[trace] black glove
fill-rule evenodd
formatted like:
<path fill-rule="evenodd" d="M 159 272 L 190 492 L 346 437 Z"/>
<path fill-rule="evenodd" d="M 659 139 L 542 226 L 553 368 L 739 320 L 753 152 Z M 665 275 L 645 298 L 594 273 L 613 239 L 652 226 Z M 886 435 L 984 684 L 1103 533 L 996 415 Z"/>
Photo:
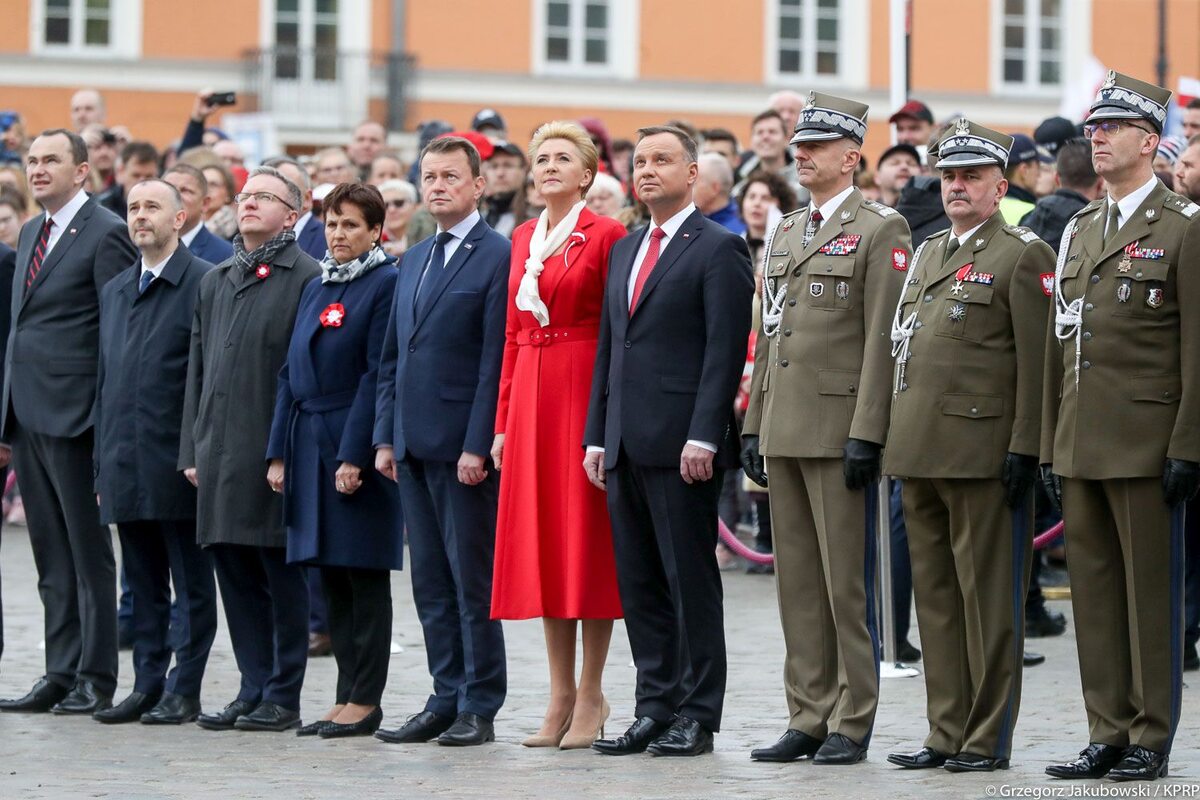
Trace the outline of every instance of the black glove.
<path fill-rule="evenodd" d="M 764 488 L 768 487 L 768 481 L 765 469 L 765 461 L 759 452 L 759 437 L 755 435 L 746 435 L 742 437 L 741 463 L 746 473 L 754 483 Z"/>
<path fill-rule="evenodd" d="M 1052 464 L 1042 464 L 1040 467 L 1040 480 L 1043 488 L 1053 508 L 1058 514 L 1062 515 L 1062 481 L 1061 477 L 1053 472 Z"/>
<path fill-rule="evenodd" d="M 1015 454 L 1010 452 L 1006 454 L 1002 468 L 1001 480 L 1006 490 L 1005 504 L 1013 508 L 1021 506 L 1024 502 L 1038 477 L 1038 465 L 1036 456 Z"/>
<path fill-rule="evenodd" d="M 1163 486 L 1164 498 L 1167 506 L 1172 508 L 1195 497 L 1200 486 L 1200 465 L 1196 462 L 1167 458 L 1165 464 L 1163 479 Z"/>
<path fill-rule="evenodd" d="M 875 443 L 850 437 L 844 447 L 843 468 L 845 483 L 848 489 L 856 491 L 865 489 L 878 481 L 880 476 L 880 462 L 881 446 Z"/>

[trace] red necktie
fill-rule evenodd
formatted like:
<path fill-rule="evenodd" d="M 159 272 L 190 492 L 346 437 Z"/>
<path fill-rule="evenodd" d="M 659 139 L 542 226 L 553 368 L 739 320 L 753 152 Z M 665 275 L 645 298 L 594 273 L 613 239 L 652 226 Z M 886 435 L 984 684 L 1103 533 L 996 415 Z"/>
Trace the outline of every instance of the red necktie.
<path fill-rule="evenodd" d="M 42 229 L 41 235 L 37 244 L 29 265 L 26 282 L 26 288 L 28 289 L 36 277 L 42 266 L 46 252 L 51 229 L 53 226 L 53 222 L 52 218 L 47 217 Z"/>
<path fill-rule="evenodd" d="M 640 266 L 635 283 L 630 305 L 630 313 L 632 313 L 638 302 L 644 286 L 658 259 L 662 240 L 666 235 L 662 227 L 656 227 L 650 233 L 650 241 L 645 255 Z"/>

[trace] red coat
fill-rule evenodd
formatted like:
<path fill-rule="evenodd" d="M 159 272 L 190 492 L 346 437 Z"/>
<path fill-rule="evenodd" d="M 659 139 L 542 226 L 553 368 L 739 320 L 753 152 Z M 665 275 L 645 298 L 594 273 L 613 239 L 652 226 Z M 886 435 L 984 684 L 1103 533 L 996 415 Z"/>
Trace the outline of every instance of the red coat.
<path fill-rule="evenodd" d="M 618 222 L 584 209 L 564 252 L 546 260 L 539 282 L 539 295 L 549 311 L 550 325 L 543 329 L 530 312 L 517 310 L 515 301 L 536 219 L 522 224 L 513 232 L 505 349 L 495 432 L 506 434 L 501 473 L 491 613 L 494 619 L 558 618 L 571 619 L 614 619 L 622 616 L 605 494 L 590 484 L 582 467 L 584 431 L 611 246 L 626 233 Z"/>

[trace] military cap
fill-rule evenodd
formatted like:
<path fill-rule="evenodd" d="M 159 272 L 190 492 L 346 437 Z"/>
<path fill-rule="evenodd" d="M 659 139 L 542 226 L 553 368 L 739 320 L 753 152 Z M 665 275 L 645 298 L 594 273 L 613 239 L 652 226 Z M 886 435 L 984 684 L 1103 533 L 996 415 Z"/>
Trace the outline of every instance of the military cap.
<path fill-rule="evenodd" d="M 1109 119 L 1144 120 L 1150 122 L 1156 132 L 1161 133 L 1166 120 L 1168 104 L 1172 94 L 1170 90 L 1141 81 L 1110 69 L 1097 94 L 1085 123 L 1089 123 Z"/>
<path fill-rule="evenodd" d="M 1013 137 L 971 122 L 964 118 L 959 118 L 936 144 L 937 160 L 936 167 L 941 169 L 976 166 L 995 165 L 1003 169 L 1007 167 L 1009 154 L 1013 144 Z"/>
<path fill-rule="evenodd" d="M 805 105 L 801 112 L 790 143 L 830 140 L 841 138 L 849 138 L 861 145 L 866 134 L 867 105 L 830 95 L 810 91 Z"/>

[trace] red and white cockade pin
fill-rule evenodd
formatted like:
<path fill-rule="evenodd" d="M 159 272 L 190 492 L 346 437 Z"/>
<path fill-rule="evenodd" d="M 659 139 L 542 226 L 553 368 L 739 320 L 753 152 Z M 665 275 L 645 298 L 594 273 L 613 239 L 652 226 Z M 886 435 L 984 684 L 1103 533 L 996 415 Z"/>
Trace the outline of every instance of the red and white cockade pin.
<path fill-rule="evenodd" d="M 345 309 L 343 305 L 339 303 L 332 303 L 325 308 L 321 313 L 319 318 L 322 325 L 326 327 L 340 327 L 345 317 Z"/>
<path fill-rule="evenodd" d="M 256 277 L 261 280 L 266 279 L 271 273 L 270 265 L 266 263 L 260 263 L 255 271 Z"/>

